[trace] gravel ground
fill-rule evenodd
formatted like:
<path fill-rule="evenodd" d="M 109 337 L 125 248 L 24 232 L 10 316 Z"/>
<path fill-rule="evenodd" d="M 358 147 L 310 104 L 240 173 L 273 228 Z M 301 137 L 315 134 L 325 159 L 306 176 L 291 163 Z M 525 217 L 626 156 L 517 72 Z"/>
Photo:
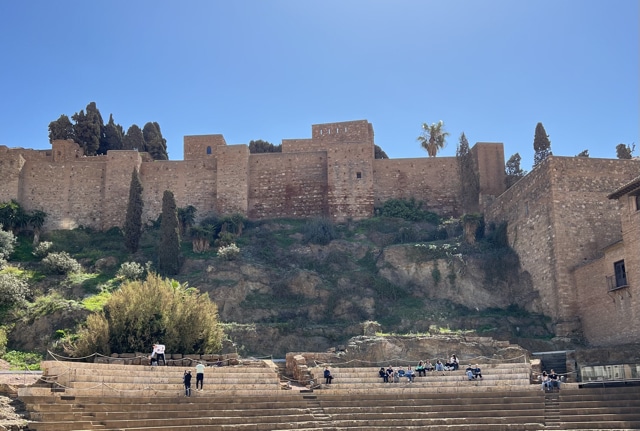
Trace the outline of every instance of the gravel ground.
<path fill-rule="evenodd" d="M 24 404 L 16 398 L 18 388 L 34 384 L 39 379 L 39 374 L 23 373 L 9 373 L 9 365 L 6 361 L 0 360 L 0 431 L 18 431 L 27 429 L 26 412 Z"/>

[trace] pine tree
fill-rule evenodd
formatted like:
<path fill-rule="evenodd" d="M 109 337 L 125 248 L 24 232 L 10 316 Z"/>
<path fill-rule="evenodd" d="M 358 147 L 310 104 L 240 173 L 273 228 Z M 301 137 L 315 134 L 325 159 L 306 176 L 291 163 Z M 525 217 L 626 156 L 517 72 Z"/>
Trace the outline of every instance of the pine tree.
<path fill-rule="evenodd" d="M 539 122 L 536 126 L 534 140 L 534 167 L 536 166 L 549 156 L 552 155 L 551 148 L 551 143 L 542 123 Z"/>
<path fill-rule="evenodd" d="M 174 275 L 179 272 L 180 262 L 180 250 L 179 227 L 176 203 L 173 193 L 168 190 L 164 191 L 162 205 L 162 211 L 160 231 L 160 244 L 158 252 L 158 270 L 161 275 Z"/>
<path fill-rule="evenodd" d="M 134 167 L 132 174 L 129 193 L 129 198 L 124 227 L 124 234 L 125 246 L 130 253 L 135 253 L 139 247 L 139 243 L 142 233 L 142 216 L 143 204 L 142 193 L 143 189 L 137 169 Z"/>

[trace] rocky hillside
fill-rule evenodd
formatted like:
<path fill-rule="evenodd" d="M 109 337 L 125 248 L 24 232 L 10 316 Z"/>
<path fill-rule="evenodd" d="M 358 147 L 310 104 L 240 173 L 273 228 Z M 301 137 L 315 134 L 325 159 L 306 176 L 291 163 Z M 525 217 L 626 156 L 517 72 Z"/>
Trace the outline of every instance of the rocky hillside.
<path fill-rule="evenodd" d="M 336 225 L 302 220 L 276 220 L 247 223 L 237 241 L 241 253 L 233 260 L 221 259 L 213 249 L 195 254 L 187 241 L 184 245 L 184 264 L 176 279 L 207 292 L 217 304 L 229 341 L 226 348 L 244 355 L 283 357 L 289 351 L 322 351 L 345 344 L 351 337 L 361 335 L 366 327 L 387 334 L 466 334 L 510 341 L 532 349 L 555 349 L 547 343 L 553 338 L 553 328 L 544 316 L 530 314 L 526 307 L 537 297 L 526 274 L 521 273 L 517 256 L 497 238 L 498 233 L 488 229 L 473 245 L 463 241 L 461 226 L 454 223 L 438 225 L 378 217 L 367 220 Z M 60 280 L 58 287 L 50 277 L 39 289 L 44 293 L 55 291 L 66 298 L 64 304 L 41 311 L 38 317 L 17 321 L 10 335 L 10 348 L 45 351 L 56 341 L 56 330 L 69 329 L 86 318 L 87 309 L 73 305 L 99 292 L 97 280 L 85 277 L 78 281 Z M 96 279 L 110 283 L 108 273 L 113 274 L 118 265 L 133 257 L 106 250 L 102 254 L 92 250 L 81 262 L 88 272 L 97 273 Z M 152 229 L 146 232 L 140 253 L 132 258 L 140 262 L 153 261 L 157 234 Z M 118 233 L 112 233 L 116 244 Z"/>

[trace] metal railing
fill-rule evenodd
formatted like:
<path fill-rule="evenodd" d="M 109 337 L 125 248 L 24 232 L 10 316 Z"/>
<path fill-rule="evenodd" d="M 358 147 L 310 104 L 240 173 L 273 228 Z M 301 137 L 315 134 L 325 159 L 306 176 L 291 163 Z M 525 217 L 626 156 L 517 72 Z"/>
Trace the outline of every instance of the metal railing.
<path fill-rule="evenodd" d="M 636 381 L 640 380 L 640 364 L 622 364 L 618 365 L 586 366 L 580 368 L 581 383 L 595 382 L 613 382 Z"/>

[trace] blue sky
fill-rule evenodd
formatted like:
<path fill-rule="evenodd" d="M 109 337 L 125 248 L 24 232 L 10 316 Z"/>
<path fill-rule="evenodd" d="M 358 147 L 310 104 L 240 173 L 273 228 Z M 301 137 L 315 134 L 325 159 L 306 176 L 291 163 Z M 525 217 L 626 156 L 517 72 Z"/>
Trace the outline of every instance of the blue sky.
<path fill-rule="evenodd" d="M 459 136 L 463 131 L 470 142 L 504 142 L 506 158 L 517 152 L 522 156 L 522 168 L 529 170 L 533 159 L 533 139 L 536 122 L 542 122 L 550 138 L 554 155 L 574 156 L 586 148 L 592 157 L 615 157 L 615 145 L 636 143 L 635 155 L 639 155 L 639 2 L 635 0 L 414 0 L 270 0 L 36 1 L 0 1 L 0 146 L 48 149 L 48 124 L 63 114 L 70 116 L 94 100 L 106 123 L 110 114 L 125 128 L 157 120 L 167 141 L 170 159 L 182 160 L 183 135 L 223 133 L 228 144 L 247 143 L 254 138 L 278 143 L 284 138 L 310 138 L 312 124 L 367 119 L 373 124 L 376 142 L 393 158 L 427 156 L 416 141 L 422 123 L 443 120 L 450 135 L 442 155 L 454 155 Z"/>

